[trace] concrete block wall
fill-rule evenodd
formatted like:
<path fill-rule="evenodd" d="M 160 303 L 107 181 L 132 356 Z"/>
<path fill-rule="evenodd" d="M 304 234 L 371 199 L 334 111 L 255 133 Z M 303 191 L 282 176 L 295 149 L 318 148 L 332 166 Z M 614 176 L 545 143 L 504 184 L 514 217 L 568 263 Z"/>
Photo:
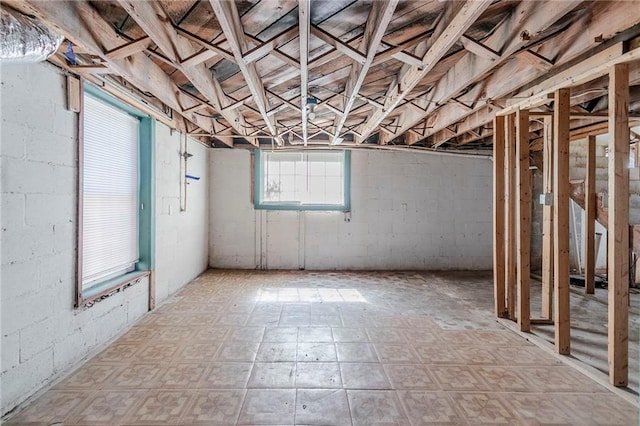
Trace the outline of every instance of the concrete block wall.
<path fill-rule="evenodd" d="M 77 248 L 76 238 L 77 184 L 77 114 L 66 111 L 66 80 L 57 69 L 47 64 L 2 66 L 0 87 L 1 109 L 1 215 L 0 350 L 0 416 L 11 410 L 40 389 L 52 383 L 144 315 L 148 306 L 148 280 L 143 281 L 88 308 L 74 309 Z M 200 233 L 206 234 L 207 220 L 207 191 L 202 187 L 189 193 L 193 208 L 188 214 L 170 218 L 158 217 L 156 224 L 157 247 L 156 253 L 158 293 L 155 299 L 159 302 L 206 268 L 207 254 Z M 176 176 L 169 181 L 164 171 L 175 173 L 175 167 L 161 162 L 167 150 L 179 151 L 179 142 L 163 136 L 166 129 L 159 125 L 156 164 L 156 200 L 162 199 L 174 191 Z M 196 253 L 196 259 L 180 258 L 181 265 L 163 266 L 170 260 L 174 263 L 177 253 Z M 206 156 L 196 147 L 201 159 L 194 162 L 204 177 L 207 173 Z M 172 240 L 170 249 L 165 236 L 179 228 L 183 237 Z"/>
<path fill-rule="evenodd" d="M 342 212 L 303 212 L 254 210 L 251 198 L 251 153 L 245 150 L 212 150 L 210 168 L 211 179 L 210 236 L 210 266 L 219 268 L 308 269 L 490 269 L 492 265 L 492 165 L 488 159 L 431 155 L 420 153 L 377 151 L 352 151 L 351 190 L 352 209 L 349 221 Z"/>
<path fill-rule="evenodd" d="M 181 212 L 181 196 L 184 197 L 184 169 L 181 169 L 181 150 L 184 145 L 184 135 L 161 123 L 157 123 L 156 130 L 156 300 L 162 301 L 203 272 L 208 267 L 208 181 L 208 161 L 209 148 L 189 138 L 186 144 L 187 152 L 194 155 L 187 160 L 187 174 L 200 177 L 200 180 L 187 180 L 186 197 L 182 206 L 187 208 Z"/>

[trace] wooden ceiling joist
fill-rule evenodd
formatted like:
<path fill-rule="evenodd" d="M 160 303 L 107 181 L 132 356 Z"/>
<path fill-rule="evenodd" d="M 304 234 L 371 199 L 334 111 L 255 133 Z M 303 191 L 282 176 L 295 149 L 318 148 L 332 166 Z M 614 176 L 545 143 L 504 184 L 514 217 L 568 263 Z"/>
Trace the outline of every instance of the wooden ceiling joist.
<path fill-rule="evenodd" d="M 283 145 L 284 142 L 278 133 L 275 123 L 275 117 L 268 114 L 269 104 L 264 86 L 258 73 L 256 68 L 255 63 L 247 63 L 243 60 L 244 54 L 248 51 L 248 47 L 240 18 L 235 3 L 229 2 L 220 2 L 216 0 L 210 0 L 211 6 L 221 27 L 237 63 L 252 94 L 255 102 L 262 117 L 272 136 L 274 136 L 279 145 Z"/>
<path fill-rule="evenodd" d="M 122 39 L 109 22 L 99 15 L 91 5 L 85 2 L 44 2 L 33 0 L 10 0 L 5 2 L 15 9 L 34 16 L 50 25 L 76 45 L 81 46 L 86 51 L 103 59 L 111 70 L 126 79 L 139 89 L 151 93 L 167 106 L 181 114 L 184 105 L 192 105 L 193 101 L 182 93 L 180 89 L 159 66 L 143 53 L 139 52 L 131 55 L 125 59 L 110 59 L 106 53 L 122 46 Z M 185 117 L 209 134 L 215 133 L 220 126 L 214 119 L 186 113 Z M 220 139 L 226 143 L 231 143 L 230 139 Z"/>
<path fill-rule="evenodd" d="M 399 77 L 397 84 L 393 86 L 387 96 L 385 103 L 385 108 L 376 110 L 359 131 L 363 139 L 367 138 L 398 105 L 415 87 L 422 79 L 442 58 L 491 3 L 489 0 L 466 1 L 443 32 L 433 43 L 431 47 L 422 58 L 423 65 L 412 67 Z M 398 134 L 402 132 L 394 132 Z"/>
<path fill-rule="evenodd" d="M 429 97 L 422 100 L 426 109 L 425 113 L 420 114 L 414 110 L 403 110 L 403 125 L 396 133 L 401 134 L 418 123 L 427 115 L 431 113 L 467 87 L 485 76 L 499 65 L 504 63 L 513 53 L 518 51 L 531 42 L 520 36 L 524 32 L 533 35 L 540 33 L 576 7 L 581 2 L 576 0 L 570 0 L 559 2 L 550 0 L 544 3 L 540 2 L 520 2 L 512 12 L 509 18 L 503 21 L 482 43 L 500 55 L 499 57 L 483 56 L 470 52 L 454 65 L 436 84 Z M 431 129 L 432 133 L 447 126 L 452 122 L 441 123 L 438 128 Z"/>
<path fill-rule="evenodd" d="M 308 112 L 307 108 L 308 88 L 308 77 L 309 79 L 308 68 L 309 40 L 311 23 L 310 22 L 310 0 L 299 0 L 298 8 L 299 34 L 300 58 L 300 74 L 301 78 L 300 93 L 300 103 L 302 123 L 302 141 L 306 147 L 308 140 Z"/>
<path fill-rule="evenodd" d="M 241 136 L 247 136 L 246 119 L 236 110 L 227 110 L 223 112 L 223 108 L 230 102 L 220 86 L 216 83 L 215 78 L 203 63 L 185 67 L 181 64 L 182 60 L 193 56 L 197 51 L 187 39 L 180 36 L 171 23 L 170 18 L 160 2 L 149 0 L 118 0 L 119 3 L 150 37 L 154 42 L 164 53 L 183 73 L 199 91 Z"/>
<path fill-rule="evenodd" d="M 331 143 L 336 144 L 342 142 L 341 132 L 355 101 L 359 96 L 359 91 L 372 64 L 383 36 L 392 17 L 399 0 L 391 0 L 387 2 L 374 2 L 367 23 L 361 43 L 360 49 L 368 53 L 363 64 L 357 62 L 352 65 L 350 74 L 345 87 L 346 98 L 343 103 L 343 114 L 336 119 L 334 133 Z"/>

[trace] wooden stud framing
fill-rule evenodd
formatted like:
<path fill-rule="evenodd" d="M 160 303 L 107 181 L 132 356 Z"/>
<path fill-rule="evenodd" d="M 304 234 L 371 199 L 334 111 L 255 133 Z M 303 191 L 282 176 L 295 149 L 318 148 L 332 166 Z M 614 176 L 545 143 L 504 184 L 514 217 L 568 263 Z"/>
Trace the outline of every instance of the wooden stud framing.
<path fill-rule="evenodd" d="M 628 309 L 629 267 L 629 180 L 628 169 L 630 136 L 628 111 L 629 105 L 629 71 L 628 64 L 617 64 L 610 70 L 609 81 L 609 166 L 608 191 L 609 195 L 608 212 L 608 359 L 610 383 L 616 386 L 626 386 L 628 382 Z"/>
<path fill-rule="evenodd" d="M 595 264 L 596 260 L 595 245 L 596 198 L 595 186 L 596 180 L 596 136 L 589 136 L 587 139 L 587 158 L 585 188 L 585 218 L 584 223 L 585 259 L 585 294 L 594 294 L 595 290 Z"/>
<path fill-rule="evenodd" d="M 494 121 L 493 160 L 493 258 L 495 315 L 498 317 L 504 317 L 506 309 L 505 298 L 505 183 L 505 121 L 503 116 L 495 116 Z"/>
<path fill-rule="evenodd" d="M 553 281 L 554 277 L 553 258 L 553 203 L 549 200 L 543 205 L 543 236 L 542 259 L 542 284 L 541 307 L 541 318 L 551 320 L 552 316 L 553 296 Z M 545 117 L 543 135 L 544 139 L 543 152 L 543 192 L 546 194 L 552 194 L 553 190 L 553 136 L 552 130 L 553 123 L 551 117 Z"/>
<path fill-rule="evenodd" d="M 553 222 L 554 234 L 553 238 L 554 250 L 553 256 L 554 264 L 554 312 L 555 334 L 555 346 L 558 353 L 566 355 L 570 354 L 570 315 L 569 266 L 570 262 L 569 241 L 569 170 L 570 116 L 570 89 L 560 89 L 555 92 L 555 101 L 553 123 L 554 150 L 553 155 L 553 180 L 554 192 L 553 206 Z"/>
<path fill-rule="evenodd" d="M 515 312 L 516 282 L 516 262 L 515 258 L 516 252 L 515 217 L 516 206 L 515 193 L 515 117 L 513 114 L 505 117 L 505 163 L 505 220 L 506 224 L 505 237 L 505 280 L 508 317 L 514 321 L 516 318 Z"/>
<path fill-rule="evenodd" d="M 516 165 L 517 171 L 516 182 L 517 196 L 516 194 L 517 205 L 516 214 L 518 219 L 516 237 L 517 254 L 516 258 L 517 282 L 517 299 L 518 303 L 517 316 L 517 321 L 521 331 L 530 331 L 530 256 L 531 222 L 531 206 L 532 202 L 529 152 L 529 114 L 528 110 L 516 111 L 515 117 L 516 131 Z"/>

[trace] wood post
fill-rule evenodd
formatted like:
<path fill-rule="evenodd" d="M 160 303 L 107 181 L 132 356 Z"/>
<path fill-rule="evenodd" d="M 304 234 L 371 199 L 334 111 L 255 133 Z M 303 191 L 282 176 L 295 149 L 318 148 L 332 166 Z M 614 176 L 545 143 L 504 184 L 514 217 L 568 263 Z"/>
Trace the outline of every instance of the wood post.
<path fill-rule="evenodd" d="M 555 101 L 553 119 L 554 153 L 553 158 L 554 169 L 553 194 L 554 214 L 553 221 L 554 235 L 553 239 L 554 247 L 554 311 L 555 333 L 555 347 L 559 354 L 570 354 L 570 319 L 569 264 L 570 260 L 569 247 L 569 153 L 570 133 L 570 89 L 560 89 L 555 92 Z"/>
<path fill-rule="evenodd" d="M 516 263 L 515 259 L 516 251 L 515 218 L 516 205 L 515 194 L 515 136 L 515 114 L 509 114 L 505 120 L 505 164 L 506 184 L 505 205 L 506 225 L 505 236 L 506 242 L 505 253 L 505 281 L 507 297 L 507 305 L 508 317 L 513 320 L 517 319 L 515 313 L 516 279 Z"/>
<path fill-rule="evenodd" d="M 495 313 L 497 317 L 503 317 L 506 311 L 505 290 L 505 177 L 505 136 L 504 117 L 497 115 L 494 119 L 493 160 L 493 187 L 494 191 L 493 210 L 493 223 L 494 227 L 493 238 L 494 289 Z"/>
<path fill-rule="evenodd" d="M 585 252 L 585 294 L 594 294 L 595 288 L 595 263 L 596 259 L 595 244 L 596 197 L 595 187 L 596 177 L 596 140 L 595 136 L 589 136 L 587 140 L 587 157 L 585 187 L 585 219 L 583 228 L 584 230 Z"/>
<path fill-rule="evenodd" d="M 628 112 L 629 102 L 629 73 L 628 64 L 619 64 L 613 66 L 609 76 L 609 129 L 608 208 L 608 360 L 610 383 L 616 386 L 626 386 L 628 382 L 628 300 L 629 278 L 629 179 L 628 170 L 630 137 Z"/>
<path fill-rule="evenodd" d="M 553 204 L 550 202 L 545 202 L 543 209 L 542 275 L 541 316 L 542 319 L 547 319 L 551 320 L 552 316 L 553 286 L 553 277 L 554 273 L 553 264 Z M 543 190 L 544 194 L 552 194 L 553 190 L 553 136 L 552 132 L 553 124 L 552 117 L 544 117 L 543 152 Z"/>
<path fill-rule="evenodd" d="M 531 185 L 529 151 L 529 110 L 518 110 L 515 115 L 516 119 L 516 142 L 517 194 L 516 198 L 517 202 L 516 214 L 518 219 L 516 236 L 517 244 L 516 268 L 517 272 L 517 299 L 518 303 L 517 316 L 517 321 L 521 331 L 530 331 L 530 251 L 531 209 Z"/>

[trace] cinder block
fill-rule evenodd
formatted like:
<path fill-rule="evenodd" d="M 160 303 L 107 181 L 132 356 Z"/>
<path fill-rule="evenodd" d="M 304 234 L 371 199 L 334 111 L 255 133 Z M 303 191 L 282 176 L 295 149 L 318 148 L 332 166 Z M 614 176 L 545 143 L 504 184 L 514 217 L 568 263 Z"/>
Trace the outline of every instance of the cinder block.
<path fill-rule="evenodd" d="M 20 360 L 20 339 L 19 332 L 15 332 L 11 334 L 3 334 L 1 337 L 1 356 L 0 373 L 3 373 L 13 368 L 19 364 Z"/>
<path fill-rule="evenodd" d="M 25 400 L 41 387 L 46 384 L 51 375 L 54 370 L 53 363 L 53 354 L 52 350 L 46 350 L 35 356 L 29 360 L 5 372 L 0 375 L 0 381 L 2 384 L 2 404 L 0 408 L 3 413 L 8 411 Z"/>
<path fill-rule="evenodd" d="M 37 226 L 59 224 L 68 224 L 75 221 L 77 216 L 76 197 L 74 194 L 36 194 L 26 194 L 26 224 L 30 226 Z"/>
<path fill-rule="evenodd" d="M 57 327 L 57 323 L 54 319 L 49 317 L 41 321 L 29 325 L 20 330 L 20 362 L 24 363 L 45 350 L 52 350 L 53 344 L 56 340 L 59 328 Z"/>

